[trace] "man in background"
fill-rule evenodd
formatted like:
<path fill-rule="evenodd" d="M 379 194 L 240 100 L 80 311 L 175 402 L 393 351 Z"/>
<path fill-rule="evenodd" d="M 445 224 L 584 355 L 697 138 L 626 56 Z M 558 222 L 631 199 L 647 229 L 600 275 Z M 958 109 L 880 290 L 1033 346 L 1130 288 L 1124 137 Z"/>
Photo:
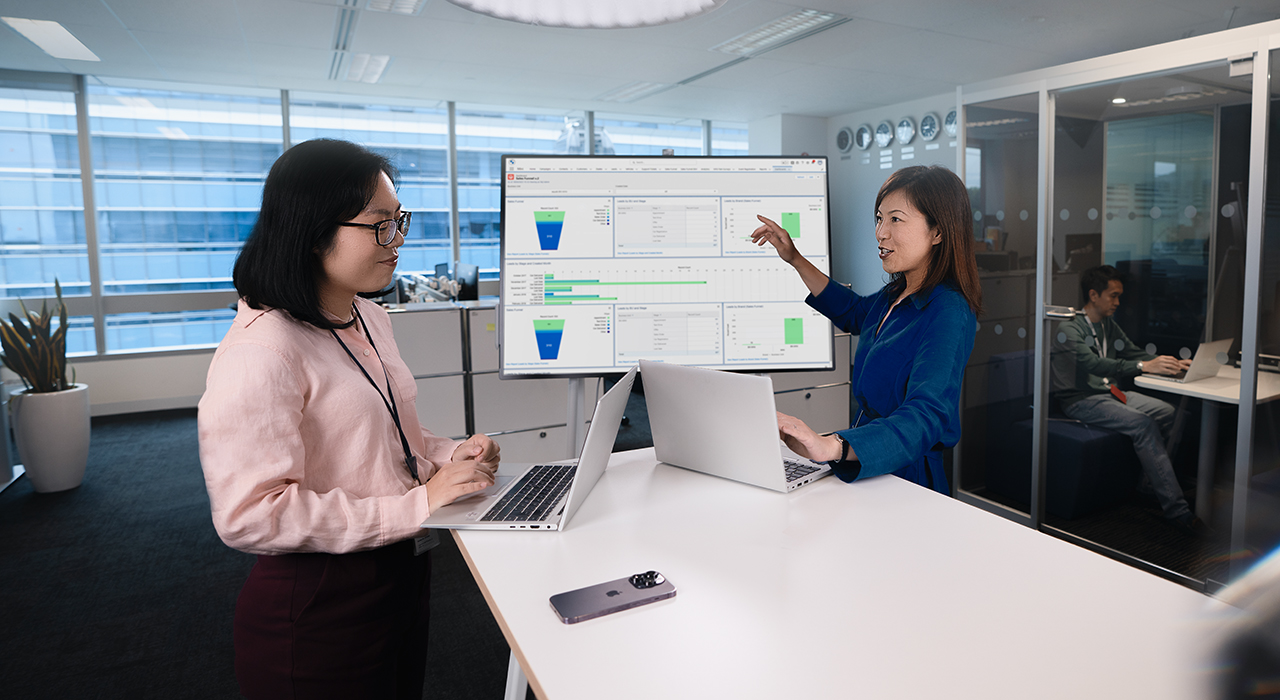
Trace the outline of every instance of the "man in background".
<path fill-rule="evenodd" d="M 1069 417 L 1089 425 L 1106 428 L 1131 437 L 1147 482 L 1159 503 L 1166 521 L 1185 534 L 1196 536 L 1206 533 L 1207 528 L 1191 511 L 1176 476 L 1164 443 L 1174 422 L 1175 410 L 1168 402 L 1134 391 L 1121 391 L 1115 380 L 1145 373 L 1172 374 L 1188 369 L 1190 362 L 1166 355 L 1156 356 L 1134 345 L 1113 318 L 1124 290 L 1120 274 L 1113 266 L 1103 265 L 1083 271 L 1080 282 L 1086 305 L 1075 317 L 1059 325 L 1052 365 L 1053 389 L 1062 409 Z"/>

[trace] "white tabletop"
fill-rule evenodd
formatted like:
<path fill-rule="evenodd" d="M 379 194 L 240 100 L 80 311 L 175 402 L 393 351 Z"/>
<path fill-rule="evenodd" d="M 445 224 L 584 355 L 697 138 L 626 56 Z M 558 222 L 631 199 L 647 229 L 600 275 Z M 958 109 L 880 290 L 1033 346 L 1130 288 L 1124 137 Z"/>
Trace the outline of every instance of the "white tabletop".
<path fill-rule="evenodd" d="M 649 449 L 613 455 L 611 467 L 564 532 L 455 532 L 458 543 L 535 690 L 544 700 L 615 698 L 984 698 L 1195 698 L 1195 647 L 1208 599 L 1198 593 L 888 475 L 848 485 L 830 477 L 791 494 L 781 494 L 656 463 Z M 550 595 L 651 569 L 664 573 L 679 589 L 676 598 L 573 625 L 563 625 L 548 605 Z"/>
<path fill-rule="evenodd" d="M 1223 403 L 1239 405 L 1241 369 L 1231 366 L 1221 366 L 1217 375 L 1188 383 L 1181 383 L 1139 375 L 1134 380 L 1135 384 L 1141 387 Z M 1257 403 L 1264 403 L 1280 398 L 1280 374 L 1268 372 L 1258 372 Z"/>

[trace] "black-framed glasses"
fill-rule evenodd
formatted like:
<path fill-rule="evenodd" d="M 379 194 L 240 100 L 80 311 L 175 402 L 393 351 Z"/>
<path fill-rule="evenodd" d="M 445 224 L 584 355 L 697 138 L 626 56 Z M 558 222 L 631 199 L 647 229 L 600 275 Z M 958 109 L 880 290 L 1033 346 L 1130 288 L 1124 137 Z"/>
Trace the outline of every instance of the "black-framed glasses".
<path fill-rule="evenodd" d="M 368 228 L 374 231 L 377 244 L 384 247 L 390 245 L 398 232 L 407 237 L 411 219 L 411 212 L 405 211 L 398 218 L 384 220 L 371 224 L 352 222 L 344 222 L 339 225 Z"/>

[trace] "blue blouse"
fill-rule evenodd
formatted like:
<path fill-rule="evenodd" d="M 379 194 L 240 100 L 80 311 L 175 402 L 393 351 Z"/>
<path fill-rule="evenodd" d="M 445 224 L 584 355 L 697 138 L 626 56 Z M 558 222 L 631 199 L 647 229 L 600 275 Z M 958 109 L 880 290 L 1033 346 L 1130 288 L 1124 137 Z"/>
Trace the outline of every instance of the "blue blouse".
<path fill-rule="evenodd" d="M 857 456 L 860 466 L 852 470 L 838 466 L 835 473 L 846 482 L 890 473 L 949 495 L 950 491 L 942 461 L 942 449 L 955 445 L 960 436 L 959 402 L 963 373 L 974 343 L 977 319 L 959 289 L 947 282 L 926 293 L 918 292 L 897 307 L 877 333 L 877 328 L 895 299 L 887 287 L 875 295 L 861 296 L 833 281 L 817 296 L 809 295 L 805 301 L 843 330 L 860 336 L 852 370 L 852 391 L 859 408 L 851 428 L 839 431 Z"/>

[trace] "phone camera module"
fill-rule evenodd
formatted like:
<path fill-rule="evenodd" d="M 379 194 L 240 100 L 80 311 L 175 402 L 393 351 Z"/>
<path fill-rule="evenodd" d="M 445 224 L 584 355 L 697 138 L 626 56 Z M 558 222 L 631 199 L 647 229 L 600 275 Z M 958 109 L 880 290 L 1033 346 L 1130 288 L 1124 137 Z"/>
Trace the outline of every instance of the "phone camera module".
<path fill-rule="evenodd" d="M 636 589 L 646 589 L 660 584 L 665 581 L 664 577 L 659 573 L 655 571 L 649 571 L 644 573 L 634 575 L 630 577 L 629 581 Z"/>

